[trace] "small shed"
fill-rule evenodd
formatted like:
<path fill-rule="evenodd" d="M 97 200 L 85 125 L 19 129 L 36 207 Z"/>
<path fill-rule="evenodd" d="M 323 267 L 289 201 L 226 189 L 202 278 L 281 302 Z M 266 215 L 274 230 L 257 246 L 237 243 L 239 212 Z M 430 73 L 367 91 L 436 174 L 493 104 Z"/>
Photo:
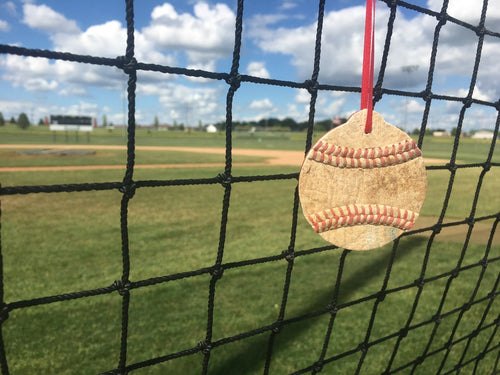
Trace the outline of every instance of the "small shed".
<path fill-rule="evenodd" d="M 471 138 L 478 139 L 486 139 L 490 140 L 494 138 L 493 137 L 494 133 L 492 131 L 483 129 L 474 133 Z"/>
<path fill-rule="evenodd" d="M 217 127 L 215 125 L 211 124 L 206 127 L 206 132 L 211 133 L 216 133 L 217 131 Z"/>

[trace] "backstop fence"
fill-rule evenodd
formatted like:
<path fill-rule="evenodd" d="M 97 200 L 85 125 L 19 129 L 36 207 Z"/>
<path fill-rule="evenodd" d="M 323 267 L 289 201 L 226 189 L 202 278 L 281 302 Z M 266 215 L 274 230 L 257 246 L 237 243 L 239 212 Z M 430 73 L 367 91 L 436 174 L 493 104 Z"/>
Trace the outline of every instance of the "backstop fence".
<path fill-rule="evenodd" d="M 347 278 L 346 273 L 354 253 L 331 245 L 318 247 L 297 247 L 296 238 L 300 212 L 297 189 L 294 194 L 288 217 L 279 219 L 290 223 L 288 243 L 269 250 L 270 255 L 229 262 L 224 259 L 232 190 L 237 185 L 297 180 L 299 172 L 274 174 L 233 175 L 233 131 L 232 126 L 233 98 L 242 83 L 306 90 L 310 95 L 309 119 L 304 151 L 311 148 L 318 92 L 360 92 L 360 87 L 328 85 L 318 82 L 325 0 L 319 0 L 314 60 L 310 78 L 304 82 L 285 81 L 239 74 L 245 0 L 237 0 L 233 57 L 230 71 L 220 73 L 154 64 L 136 60 L 134 45 L 134 0 L 126 0 L 127 40 L 123 57 L 107 58 L 0 44 L 0 53 L 97 65 L 121 69 L 127 76 L 128 122 L 126 170 L 122 181 L 109 182 L 11 186 L 0 187 L 0 197 L 12 196 L 25 197 L 68 194 L 75 196 L 83 192 L 119 191 L 121 195 L 119 226 L 121 234 L 121 278 L 101 288 L 74 291 L 19 300 L 5 300 L 4 267 L 0 261 L 0 367 L 4 375 L 14 372 L 9 341 L 4 333 L 18 311 L 100 297 L 119 294 L 121 309 L 114 317 L 121 322 L 120 338 L 116 344 L 116 362 L 99 371 L 104 374 L 151 373 L 178 373 L 176 363 L 187 363 L 194 373 L 291 373 L 295 374 L 342 373 L 440 373 L 499 373 L 500 343 L 498 330 L 500 323 L 498 296 L 500 254 L 495 235 L 500 217 L 499 207 L 492 206 L 487 214 L 477 215 L 477 206 L 485 179 L 497 173 L 500 163 L 493 161 L 499 126 L 500 102 L 473 98 L 485 37 L 499 42 L 500 33 L 488 29 L 485 25 L 489 1 L 477 2 L 482 8 L 479 24 L 473 25 L 447 14 L 448 0 L 444 0 L 439 12 L 406 1 L 396 0 L 379 1 L 390 9 L 378 78 L 374 88 L 374 104 L 385 96 L 417 98 L 425 103 L 417 145 L 426 153 L 426 131 L 431 105 L 437 101 L 459 104 L 458 119 L 448 162 L 427 167 L 428 173 L 441 172 L 447 174 L 440 213 L 432 224 L 406 232 L 390 246 L 382 259 L 371 267 L 378 267 L 380 277 L 377 283 L 366 268 Z M 225 169 L 212 177 L 134 180 L 135 154 L 135 120 L 137 72 L 147 71 L 227 82 L 225 145 Z M 223 191 L 218 229 L 218 244 L 213 253 L 213 262 L 202 267 L 135 280 L 130 277 L 134 264 L 130 261 L 129 204 L 140 189 L 162 189 L 166 187 L 195 186 L 201 188 L 218 185 Z M 202 289 L 207 303 L 193 308 L 203 312 L 205 319 L 204 333 L 182 350 L 171 350 L 160 345 L 159 354 L 140 361 L 131 361 L 127 354 L 130 346 L 129 329 L 132 319 L 148 319 L 129 313 L 136 291 L 203 277 Z M 384 88 L 384 78 L 397 11 L 403 8 L 422 13 L 436 23 L 425 89 L 419 92 Z M 239 270 L 246 271 L 237 274 L 241 283 L 251 283 L 253 270 L 269 264 L 279 264 L 280 293 L 275 302 L 274 318 L 258 326 L 221 337 L 213 329 L 227 324 L 218 320 L 217 305 L 225 290 L 221 285 L 227 274 Z M 477 34 L 477 48 L 468 92 L 462 96 L 433 94 L 434 71 L 441 30 L 447 23 L 469 30 Z M 463 141 L 461 134 L 467 112 L 472 105 L 496 110 L 497 120 L 487 126 L 494 133 L 486 154 L 477 156 L 481 162 L 465 163 L 457 162 L 457 153 Z M 313 276 L 299 275 L 301 262 L 325 254 L 337 259 L 330 278 L 321 282 L 328 286 L 326 297 L 305 309 L 292 309 L 294 281 Z M 469 194 L 471 198 L 470 214 L 462 219 L 445 220 L 456 177 L 464 168 L 478 171 L 475 187 Z M 418 277 L 396 284 L 390 277 L 415 239 L 420 240 L 421 258 L 410 265 Z M 442 251 L 438 244 L 440 233 L 451 228 L 461 228 L 463 235 L 453 245 L 452 256 L 430 272 L 436 253 Z M 351 298 L 342 298 L 346 284 L 356 278 L 361 281 L 365 278 L 377 288 L 355 294 Z M 213 367 L 221 348 L 230 346 L 244 349 L 229 364 Z M 439 294 L 430 307 L 431 313 L 424 318 L 417 313 L 428 290 L 439 290 Z M 470 241 L 479 224 L 488 228 L 484 243 L 474 247 Z M 315 336 L 312 342 L 293 336 L 300 326 Z M 240 366 L 246 356 L 252 356 L 250 370 Z M 69 369 L 67 373 L 87 373 L 84 367 Z M 466 284 L 459 283 L 464 273 L 473 274 Z M 3 245 L 0 256 L 6 257 L 12 249 Z M 404 319 L 394 319 L 393 313 L 403 309 Z M 21 329 L 7 336 L 30 335 Z M 458 296 L 460 302 L 451 307 L 447 302 Z M 286 364 L 277 371 L 273 365 L 278 360 Z M 396 303 L 398 296 L 404 296 L 404 305 Z M 356 315 L 362 307 L 368 314 Z M 194 311 L 184 311 L 187 320 Z M 165 309 L 175 308 L 166 302 Z M 259 299 L 258 289 L 256 295 L 247 297 Z M 190 291 L 183 297 L 189 300 Z"/>

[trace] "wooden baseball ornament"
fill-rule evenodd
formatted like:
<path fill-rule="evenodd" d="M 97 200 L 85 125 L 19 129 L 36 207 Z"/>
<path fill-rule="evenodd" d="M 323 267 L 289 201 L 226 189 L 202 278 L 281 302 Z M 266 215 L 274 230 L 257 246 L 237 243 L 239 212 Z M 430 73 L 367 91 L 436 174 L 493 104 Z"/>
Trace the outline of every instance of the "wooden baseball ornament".
<path fill-rule="evenodd" d="M 367 109 L 355 113 L 346 123 L 331 130 L 318 140 L 307 154 L 299 175 L 299 194 L 303 213 L 315 232 L 331 243 L 350 250 L 367 250 L 382 246 L 395 239 L 414 225 L 424 201 L 427 187 L 426 171 L 421 153 L 415 142 L 404 132 L 385 122 L 379 113 L 372 111 L 372 129 L 370 133 L 365 132 Z"/>

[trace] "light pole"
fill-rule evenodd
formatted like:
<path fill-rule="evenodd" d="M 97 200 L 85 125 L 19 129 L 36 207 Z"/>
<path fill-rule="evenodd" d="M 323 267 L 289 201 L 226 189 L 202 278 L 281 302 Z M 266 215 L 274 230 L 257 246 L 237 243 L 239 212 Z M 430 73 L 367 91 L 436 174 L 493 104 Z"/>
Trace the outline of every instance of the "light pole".
<path fill-rule="evenodd" d="M 406 65 L 401 68 L 403 72 L 404 72 L 408 73 L 406 77 L 406 91 L 408 91 L 409 85 L 409 76 L 412 72 L 417 70 L 419 67 L 419 65 Z M 404 127 L 406 131 L 407 129 L 407 124 L 408 96 L 405 96 L 405 103 L 404 122 Z"/>

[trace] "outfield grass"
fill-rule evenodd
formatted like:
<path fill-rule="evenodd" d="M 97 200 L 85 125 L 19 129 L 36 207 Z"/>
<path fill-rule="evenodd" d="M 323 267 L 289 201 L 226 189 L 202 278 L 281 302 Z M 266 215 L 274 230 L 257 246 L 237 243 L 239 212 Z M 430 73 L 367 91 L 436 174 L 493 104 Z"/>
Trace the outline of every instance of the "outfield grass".
<path fill-rule="evenodd" d="M 2 245 L 5 297 L 8 302 L 108 286 L 121 277 L 120 193 L 115 191 L 16 195 L 2 197 Z M 12 311 L 2 327 L 11 374 L 94 374 L 115 368 L 119 360 L 121 296 L 112 294 Z M 132 281 L 209 267 L 215 263 L 219 241 L 219 227 L 224 189 L 218 184 L 138 189 L 129 206 L 128 216 Z M 205 338 L 209 274 L 131 290 L 128 364 L 194 347 Z M 281 254 L 289 245 L 295 180 L 235 183 L 232 190 L 223 263 L 236 262 Z M 284 260 L 226 270 L 216 285 L 213 337 L 214 341 L 274 323 L 278 315 L 287 265 Z M 364 339 L 375 300 L 357 301 L 380 291 L 391 257 L 392 245 L 368 252 L 349 252 L 346 257 L 338 303 L 345 306 L 338 311 L 326 358 L 357 348 Z M 393 290 L 379 305 L 369 342 L 399 331 L 408 319 L 418 288 L 396 289 L 413 283 L 419 276 L 431 232 L 427 231 L 417 236 L 404 236 L 396 250 L 387 289 Z M 285 319 L 293 319 L 322 309 L 331 301 L 342 251 L 335 249 L 295 258 Z M 270 374 L 287 374 L 312 364 L 319 358 L 330 315 L 323 314 L 313 318 L 286 325 L 276 339 Z M 463 248 L 466 228 L 464 224 L 462 234 L 453 241 L 442 241 L 438 234 L 430 249 L 425 284 L 411 327 L 427 321 L 437 312 L 448 277 L 432 278 L 455 268 Z M 268 332 L 215 348 L 211 353 L 210 374 L 261 374 L 269 336 Z M 0 173 L 2 186 L 66 183 L 122 181 L 123 171 L 118 170 Z M 445 220 L 462 219 L 469 215 L 480 169 L 459 169 Z M 476 266 L 460 272 L 453 282 L 442 307 L 442 315 L 468 302 L 480 276 L 481 268 Z M 434 324 L 427 324 L 410 331 L 401 344 L 393 369 L 422 355 Z M 437 216 L 440 212 L 451 172 L 429 170 L 429 191 L 421 215 Z M 200 353 L 136 371 L 131 374 L 200 374 L 203 357 Z M 222 168 L 135 170 L 135 180 L 215 177 Z M 483 182 L 476 215 L 496 214 L 500 206 L 498 169 L 492 168 Z M 392 338 L 370 348 L 361 374 L 379 373 L 384 370 L 397 338 Z M 296 244 L 297 251 L 326 246 L 325 242 L 313 233 L 299 211 Z M 454 339 L 459 339 L 475 329 L 486 307 L 487 301 L 474 305 L 464 314 Z M 330 374 L 349 374 L 355 371 L 361 353 L 357 352 L 325 366 L 323 372 Z M 483 298 L 490 293 L 500 270 L 499 262 L 489 262 L 475 299 Z M 458 313 L 443 316 L 430 351 L 441 348 L 447 341 Z M 235 166 L 234 175 L 248 175 L 298 172 L 296 167 L 253 167 Z M 486 245 L 479 243 L 469 243 L 461 266 L 476 264 L 485 255 Z M 445 352 L 441 351 L 426 359 L 417 369 L 416 374 L 434 374 Z M 493 326 L 473 339 L 465 360 L 482 351 L 493 330 Z M 444 370 L 449 370 L 459 360 L 467 339 L 453 345 Z M 463 162 L 471 162 L 485 154 L 488 144 L 470 143 L 470 151 L 478 147 L 478 152 L 463 152 Z M 495 364 L 495 350 L 480 362 L 478 373 L 489 373 Z M 485 319 L 485 325 L 494 321 L 500 312 L 500 304 L 495 300 Z M 169 153 L 137 155 L 143 160 L 173 157 Z M 194 143 L 208 145 L 218 138 L 196 138 Z M 500 245 L 491 247 L 489 258 L 500 257 Z M 448 143 L 440 153 L 436 142 L 435 157 L 446 158 Z M 260 141 L 266 145 L 282 141 L 271 138 Z M 462 373 L 469 373 L 472 367 L 468 365 Z"/>
<path fill-rule="evenodd" d="M 87 150 L 71 150 L 71 145 L 68 150 L 55 150 L 64 155 L 58 155 L 55 153 L 43 153 L 44 149 L 40 150 L 24 149 L 8 149 L 0 150 L 0 167 L 50 166 L 102 165 L 125 165 L 127 158 L 126 150 L 88 150 L 86 154 L 78 154 L 78 151 L 82 152 Z M 176 164 L 195 163 L 199 164 L 224 163 L 224 155 L 212 154 L 208 153 L 191 155 L 187 153 L 175 151 L 139 150 L 135 150 L 135 160 L 137 164 Z M 257 163 L 262 162 L 267 158 L 236 155 L 232 158 L 234 163 Z"/>

